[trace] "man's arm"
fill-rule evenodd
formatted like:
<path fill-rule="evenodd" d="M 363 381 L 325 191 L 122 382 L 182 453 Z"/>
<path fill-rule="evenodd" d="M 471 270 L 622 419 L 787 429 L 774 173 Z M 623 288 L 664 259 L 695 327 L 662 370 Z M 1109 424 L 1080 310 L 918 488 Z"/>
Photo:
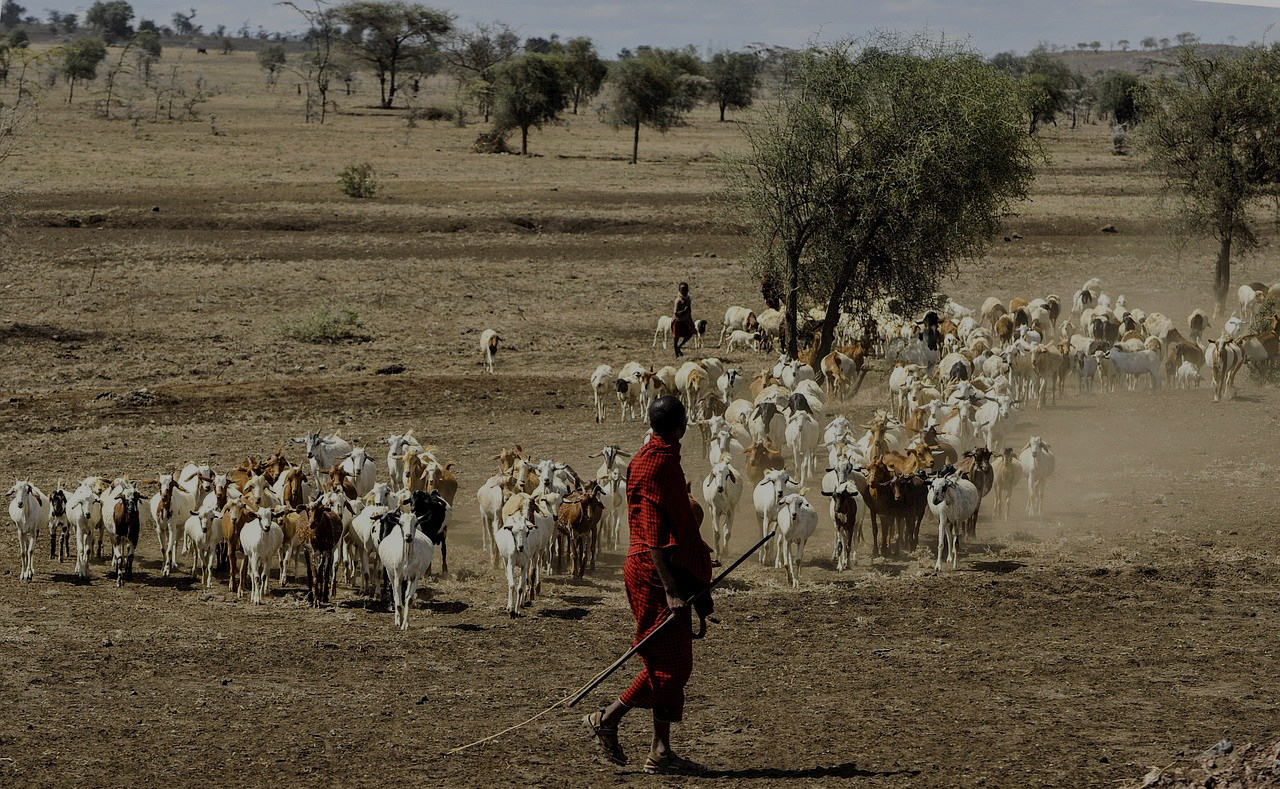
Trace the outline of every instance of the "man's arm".
<path fill-rule="evenodd" d="M 667 604 L 669 609 L 674 612 L 686 608 L 687 602 L 679 596 L 679 592 L 671 566 L 664 549 L 652 548 L 650 551 L 653 563 L 666 592 Z"/>

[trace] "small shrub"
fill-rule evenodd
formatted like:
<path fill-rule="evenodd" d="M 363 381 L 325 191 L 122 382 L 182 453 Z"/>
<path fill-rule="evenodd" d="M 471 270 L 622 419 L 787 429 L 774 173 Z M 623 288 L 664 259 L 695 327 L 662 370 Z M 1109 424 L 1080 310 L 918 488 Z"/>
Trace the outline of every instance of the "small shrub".
<path fill-rule="evenodd" d="M 278 333 L 285 337 L 303 342 L 318 344 L 337 344 L 345 342 L 359 342 L 369 340 L 368 336 L 358 331 L 364 326 L 357 313 L 352 310 L 343 308 L 333 309 L 324 305 L 308 316 L 292 321 L 281 321 L 277 327 Z"/>
<path fill-rule="evenodd" d="M 454 111 L 448 108 L 433 106 L 427 106 L 418 111 L 418 117 L 424 120 L 431 121 L 452 121 L 455 116 Z"/>
<path fill-rule="evenodd" d="M 495 129 L 480 133 L 472 146 L 472 151 L 476 153 L 498 154 L 503 153 L 510 153 L 506 140 L 506 131 Z"/>
<path fill-rule="evenodd" d="M 349 166 L 343 170 L 339 177 L 343 192 L 348 196 L 354 198 L 371 198 L 376 194 L 378 187 L 373 167 L 368 163 L 361 163 Z"/>
<path fill-rule="evenodd" d="M 1260 297 L 1257 302 L 1258 306 L 1249 328 L 1250 333 L 1263 333 L 1272 331 L 1274 326 L 1273 317 L 1280 313 L 1280 305 L 1273 299 Z M 1250 380 L 1259 385 L 1280 385 L 1280 365 L 1273 361 L 1266 361 L 1256 364 L 1250 364 L 1246 366 Z"/>

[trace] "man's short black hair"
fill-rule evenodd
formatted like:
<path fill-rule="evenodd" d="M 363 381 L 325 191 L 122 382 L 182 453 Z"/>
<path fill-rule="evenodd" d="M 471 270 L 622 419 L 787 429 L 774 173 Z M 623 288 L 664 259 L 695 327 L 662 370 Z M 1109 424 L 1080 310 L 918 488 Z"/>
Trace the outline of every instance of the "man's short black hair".
<path fill-rule="evenodd" d="M 650 425 L 654 432 L 660 434 L 670 434 L 678 432 L 687 422 L 687 415 L 685 406 L 679 398 L 671 395 L 665 395 L 655 400 L 650 406 L 648 412 Z"/>

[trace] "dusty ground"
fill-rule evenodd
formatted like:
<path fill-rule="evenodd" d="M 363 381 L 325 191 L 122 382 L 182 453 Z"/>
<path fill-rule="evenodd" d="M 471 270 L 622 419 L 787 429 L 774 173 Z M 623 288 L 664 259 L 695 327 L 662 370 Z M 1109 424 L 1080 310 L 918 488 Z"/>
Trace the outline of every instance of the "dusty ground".
<path fill-rule="evenodd" d="M 513 622 L 500 612 L 506 588 L 480 554 L 473 494 L 506 444 L 590 469 L 586 455 L 609 441 L 634 449 L 642 432 L 633 424 L 593 425 L 587 379 L 597 362 L 665 362 L 650 333 L 680 278 L 692 282 L 697 314 L 716 320 L 726 305 L 759 301 L 737 261 L 743 241 L 704 204 L 715 189 L 713 153 L 737 145 L 735 127 L 699 113 L 691 127 L 642 138 L 640 166 L 623 163 L 629 139 L 587 116 L 533 137 L 534 159 L 467 154 L 477 129 L 426 124 L 407 133 L 398 117 L 341 115 L 324 128 L 302 126 L 295 95 L 265 93 L 248 54 L 205 60 L 222 137 L 200 124 L 103 123 L 49 96 L 28 126 L 16 175 L 26 186 L 18 229 L 0 260 L 0 481 L 29 476 L 44 488 L 91 474 L 149 476 L 196 457 L 224 468 L 310 429 L 336 429 L 367 444 L 410 426 L 457 461 L 463 484 L 451 536 L 453 577 L 429 582 L 406 635 L 348 589 L 329 611 L 305 608 L 293 583 L 260 608 L 157 575 L 155 537 L 144 534 L 138 582 L 118 591 L 96 563 L 91 585 L 73 584 L 69 567 L 39 556 L 35 582 L 18 584 L 13 536 L 0 543 L 0 757 L 4 785 L 87 784 L 375 784 L 410 780 L 431 785 L 650 783 L 646 777 L 597 765 L 573 713 L 556 713 L 497 744 L 445 759 L 441 752 L 521 720 L 562 696 L 625 648 L 631 631 L 615 552 L 588 580 L 551 579 L 530 614 Z M 1227 733 L 1238 742 L 1275 741 L 1279 562 L 1274 548 L 1275 390 L 1246 386 L 1238 400 L 1214 406 L 1208 390 L 1070 397 L 1052 409 L 1025 412 L 1015 437 L 1045 436 L 1060 462 L 1043 518 L 982 522 L 957 571 L 933 578 L 931 525 L 917 555 L 834 573 L 828 520 L 810 545 L 800 591 L 784 587 L 781 572 L 749 564 L 720 599 L 721 626 L 701 645 L 680 747 L 719 769 L 716 780 L 870 785 L 1112 786 L 1201 751 Z M 1048 135 L 1049 164 L 1010 229 L 1024 235 L 963 270 L 950 291 L 960 300 L 1070 292 L 1094 274 L 1132 304 L 1176 319 L 1208 303 L 1208 258 L 1198 246 L 1179 250 L 1159 221 L 1151 185 L 1133 160 L 1111 157 L 1105 128 Z M 330 348 L 281 339 L 278 326 L 326 304 L 359 312 L 369 341 Z M 359 203 L 339 196 L 336 171 L 360 158 L 383 174 L 383 196 Z M 506 337 L 496 377 L 481 376 L 476 338 L 489 325 Z M 885 402 L 883 381 L 873 375 L 858 398 L 833 409 L 860 419 Z M 1270 246 L 1238 278 L 1277 280 Z M 637 714 L 624 731 L 629 752 L 643 758 L 643 720 Z M 755 530 L 745 502 L 732 541 L 744 549 Z M 697 438 L 686 441 L 690 477 L 706 472 Z M 733 353 L 726 358 L 752 372 L 766 360 Z M 601 703 L 627 680 L 620 676 L 590 701 Z M 406 365 L 402 375 L 374 374 L 391 362 Z M 145 386 L 154 398 L 119 399 Z"/>

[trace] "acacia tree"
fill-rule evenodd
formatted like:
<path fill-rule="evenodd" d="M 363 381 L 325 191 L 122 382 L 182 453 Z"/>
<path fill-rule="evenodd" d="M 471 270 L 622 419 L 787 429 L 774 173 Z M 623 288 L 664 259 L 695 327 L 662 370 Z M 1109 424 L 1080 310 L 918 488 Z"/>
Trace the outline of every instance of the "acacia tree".
<path fill-rule="evenodd" d="M 751 106 L 756 85 L 759 66 L 759 60 L 752 54 L 739 52 L 721 52 L 714 55 L 710 61 L 708 69 L 713 101 L 719 105 L 719 121 L 724 123 L 726 109 L 745 109 Z"/>
<path fill-rule="evenodd" d="M 1100 113 L 1111 115 L 1117 124 L 1132 124 L 1138 120 L 1137 97 L 1141 85 L 1137 75 L 1124 71 L 1110 71 L 1097 81 L 1097 102 Z"/>
<path fill-rule="evenodd" d="M 277 73 L 287 63 L 287 54 L 283 44 L 273 44 L 259 51 L 257 57 L 258 63 L 268 74 L 268 84 L 273 87 L 278 79 Z"/>
<path fill-rule="evenodd" d="M 1023 197 L 1033 176 L 1037 145 L 1023 130 L 1022 111 L 1012 80 L 967 52 L 920 39 L 903 41 L 883 33 L 870 40 L 813 48 L 799 55 L 782 94 L 743 126 L 748 151 L 725 158 L 724 204 L 736 221 L 746 219 L 752 240 L 751 269 L 786 286 L 788 351 L 798 353 L 798 318 L 805 304 L 816 303 L 824 316 L 813 333 L 818 356 L 827 354 L 842 310 L 859 310 L 878 298 L 893 297 L 912 310 L 930 303 L 943 276 L 954 272 L 959 260 L 977 260 L 1014 201 Z"/>
<path fill-rule="evenodd" d="M 371 64 L 378 78 L 381 91 L 381 107 L 386 110 L 392 107 L 397 89 L 397 77 L 404 62 L 412 58 L 420 58 L 439 49 L 439 41 L 452 30 L 452 17 L 448 13 L 400 0 L 357 0 L 337 6 L 338 20 L 349 28 L 342 40 L 353 54 Z"/>
<path fill-rule="evenodd" d="M 564 47 L 564 62 L 566 74 L 569 81 L 572 106 L 572 113 L 577 115 L 580 105 L 585 104 L 599 94 L 608 73 L 608 68 L 605 62 L 600 58 L 593 41 L 588 37 L 580 36 L 570 39 Z"/>
<path fill-rule="evenodd" d="M 338 75 L 335 63 L 334 45 L 339 36 L 337 11 L 327 8 L 322 0 L 313 0 L 314 8 L 305 8 L 290 0 L 285 0 L 279 4 L 291 8 L 300 14 L 309 26 L 305 38 L 311 49 L 302 59 L 298 72 L 307 88 L 307 98 L 304 110 L 305 121 L 309 123 L 315 117 L 314 96 L 319 95 L 318 122 L 323 124 L 327 118 L 328 96 L 331 80 Z M 283 65 L 283 47 L 281 47 L 281 65 Z"/>
<path fill-rule="evenodd" d="M 1143 116 L 1140 139 L 1162 181 L 1165 198 L 1171 199 L 1184 237 L 1209 236 L 1219 244 L 1213 281 L 1218 312 L 1223 309 L 1230 286 L 1231 263 L 1257 246 L 1248 210 L 1266 196 L 1280 194 L 1280 48 L 1250 47 L 1232 57 L 1200 56 L 1188 47 L 1179 52 L 1181 75 L 1164 75 L 1139 96 L 1138 108 Z"/>
<path fill-rule="evenodd" d="M 679 122 L 698 102 L 706 79 L 694 71 L 701 66 L 692 54 L 684 51 L 668 51 L 653 49 L 643 49 L 637 53 L 621 59 L 609 70 L 614 96 L 609 118 L 615 128 L 627 127 L 633 129 L 633 145 L 630 163 L 637 164 L 640 127 L 644 125 L 664 133 Z"/>
<path fill-rule="evenodd" d="M 130 22 L 134 16 L 134 10 L 126 0 L 96 0 L 85 13 L 85 23 L 96 30 L 108 45 L 132 37 L 133 31 Z"/>
<path fill-rule="evenodd" d="M 500 131 L 516 128 L 521 130 L 521 154 L 528 154 L 528 132 L 531 127 L 541 129 L 544 123 L 555 121 L 568 106 L 567 80 L 562 60 L 558 55 L 527 54 L 509 61 L 500 67 L 495 76 L 496 127 Z"/>
<path fill-rule="evenodd" d="M 0 27 L 7 29 L 11 29 L 21 22 L 27 8 L 18 4 L 13 0 L 3 0 L 0 4 Z"/>
<path fill-rule="evenodd" d="M 61 71 L 70 86 L 68 100 L 69 104 L 73 99 L 76 80 L 92 80 L 96 78 L 97 68 L 106 55 L 106 47 L 102 40 L 94 37 L 80 37 L 69 43 L 62 50 L 62 61 Z"/>
<path fill-rule="evenodd" d="M 499 67 L 516 56 L 520 49 L 520 39 L 516 32 L 506 24 L 499 21 L 492 24 L 477 23 L 473 30 L 457 31 L 443 47 L 443 56 L 462 84 L 467 85 L 477 100 L 478 108 L 486 123 L 490 120 L 493 103 L 496 72 Z"/>

